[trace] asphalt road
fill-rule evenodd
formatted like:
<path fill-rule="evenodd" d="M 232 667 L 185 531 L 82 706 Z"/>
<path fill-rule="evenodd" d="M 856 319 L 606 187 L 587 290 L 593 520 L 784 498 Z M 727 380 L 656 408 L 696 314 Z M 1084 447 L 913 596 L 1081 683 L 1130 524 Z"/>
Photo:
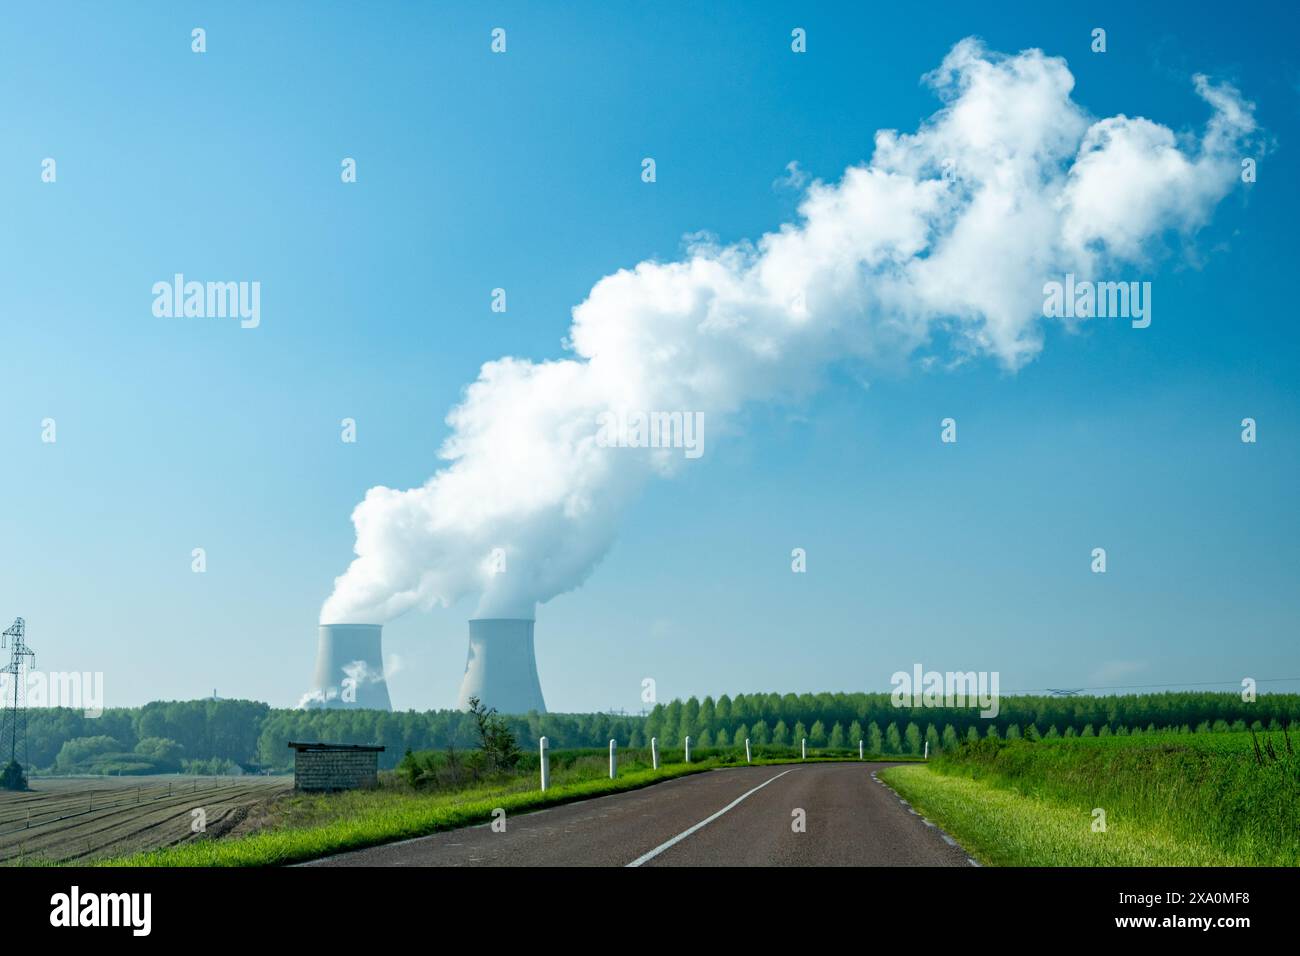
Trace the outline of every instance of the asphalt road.
<path fill-rule="evenodd" d="M 504 833 L 482 825 L 333 856 L 306 865 L 347 866 L 968 866 L 968 854 L 904 805 L 892 791 L 872 779 L 872 772 L 891 764 L 853 762 L 734 768 L 678 778 L 650 787 L 508 817 Z M 798 811 L 802 811 L 804 828 L 797 833 Z"/>

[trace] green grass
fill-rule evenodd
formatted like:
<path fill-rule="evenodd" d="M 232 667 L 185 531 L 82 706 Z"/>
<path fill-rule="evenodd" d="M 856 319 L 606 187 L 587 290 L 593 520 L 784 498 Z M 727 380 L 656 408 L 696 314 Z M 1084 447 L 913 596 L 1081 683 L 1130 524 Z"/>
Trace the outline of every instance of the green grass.
<path fill-rule="evenodd" d="M 919 811 L 945 829 L 982 863 L 1025 866 L 1300 865 L 1300 760 L 1286 749 L 1284 738 L 1273 734 L 1274 754 L 1257 761 L 1250 733 L 1150 734 L 1137 737 L 1077 738 L 1036 742 L 984 741 L 938 757 L 927 767 L 892 768 L 880 775 Z M 1095 808 L 1105 810 L 1106 832 L 1093 832 Z"/>

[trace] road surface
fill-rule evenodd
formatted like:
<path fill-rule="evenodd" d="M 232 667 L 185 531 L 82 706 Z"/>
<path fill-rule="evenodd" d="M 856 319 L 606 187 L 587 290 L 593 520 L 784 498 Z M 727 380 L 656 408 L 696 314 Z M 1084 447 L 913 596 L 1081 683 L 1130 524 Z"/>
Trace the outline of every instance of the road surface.
<path fill-rule="evenodd" d="M 333 856 L 306 864 L 333 866 L 970 866 L 968 855 L 940 831 L 904 806 L 894 792 L 873 779 L 872 772 L 891 765 L 880 763 L 812 763 L 717 770 L 674 779 L 650 787 L 508 817 L 504 833 L 481 825 Z M 805 827 L 796 833 L 799 814 L 802 810 Z"/>

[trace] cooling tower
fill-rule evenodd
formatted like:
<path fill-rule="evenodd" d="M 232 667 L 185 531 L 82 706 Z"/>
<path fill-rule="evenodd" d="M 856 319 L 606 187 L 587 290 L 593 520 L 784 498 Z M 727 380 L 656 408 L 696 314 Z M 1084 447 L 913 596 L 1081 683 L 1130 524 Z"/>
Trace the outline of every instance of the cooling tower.
<path fill-rule="evenodd" d="M 457 705 L 460 710 L 468 710 L 470 697 L 477 697 L 484 706 L 495 708 L 502 714 L 524 714 L 530 711 L 544 713 L 546 709 L 537 673 L 534 645 L 534 621 L 529 619 L 470 619 L 468 657 Z"/>
<path fill-rule="evenodd" d="M 332 624 L 319 626 L 318 651 L 313 688 L 306 701 L 306 706 L 313 707 L 392 710 L 384 673 L 381 640 L 382 626 L 366 624 Z"/>

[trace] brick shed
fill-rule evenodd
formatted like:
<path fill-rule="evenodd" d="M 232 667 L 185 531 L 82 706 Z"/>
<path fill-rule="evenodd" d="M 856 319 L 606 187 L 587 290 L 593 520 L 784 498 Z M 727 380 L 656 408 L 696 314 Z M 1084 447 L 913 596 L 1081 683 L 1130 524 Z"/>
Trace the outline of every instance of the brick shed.
<path fill-rule="evenodd" d="M 296 789 L 307 791 L 329 791 L 373 787 L 377 785 L 377 768 L 378 754 L 386 749 L 382 746 L 289 741 L 288 746 L 295 750 L 294 780 Z"/>

